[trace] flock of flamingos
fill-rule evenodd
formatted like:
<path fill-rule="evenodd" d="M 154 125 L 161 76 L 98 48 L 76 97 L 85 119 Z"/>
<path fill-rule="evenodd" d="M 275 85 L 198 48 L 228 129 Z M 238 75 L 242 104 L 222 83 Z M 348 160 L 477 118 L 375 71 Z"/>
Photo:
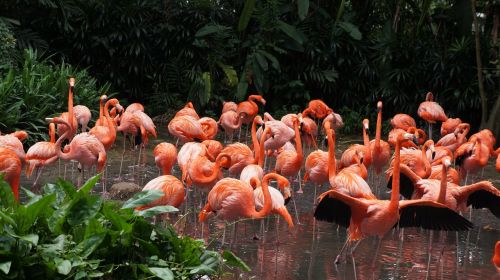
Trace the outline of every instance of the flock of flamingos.
<path fill-rule="evenodd" d="M 368 136 L 369 122 L 366 118 L 362 124 L 363 144 L 350 145 L 338 160 L 335 155 L 336 129 L 343 125 L 342 118 L 320 100 L 313 100 L 302 113 L 288 114 L 276 121 L 268 112 L 260 116 L 258 103 L 267 103 L 261 95 L 252 95 L 242 103 L 224 102 L 222 113 L 218 121 L 208 117 L 200 118 L 190 102 L 176 114 L 168 125 L 168 132 L 178 140 L 175 144 L 163 142 L 154 147 L 155 162 L 163 174 L 147 183 L 143 190 L 161 190 L 164 196 L 141 209 L 161 205 L 180 206 L 188 197 L 186 189 L 193 187 L 207 194 L 206 203 L 199 213 L 199 220 L 203 222 L 213 216 L 226 221 L 232 221 L 244 218 L 259 219 L 274 213 L 283 217 L 291 228 L 295 225 L 285 205 L 294 194 L 303 192 L 302 185 L 309 180 L 315 187 L 327 184 L 332 188 L 318 196 L 314 213 L 316 220 L 332 222 L 348 229 L 348 238 L 339 255 L 349 246 L 354 250 L 361 239 L 371 236 L 381 238 L 394 227 L 418 227 L 434 231 L 462 231 L 471 229 L 472 208 L 487 208 L 495 217 L 500 217 L 500 191 L 488 181 L 469 182 L 488 164 L 489 158 L 496 156 L 496 170 L 500 173 L 500 149 L 494 149 L 496 140 L 490 130 L 482 130 L 468 137 L 470 125 L 458 119 L 448 118 L 439 104 L 433 101 L 432 93 L 428 93 L 425 101 L 420 104 L 417 114 L 429 124 L 428 134 L 416 126 L 415 120 L 407 114 L 396 114 L 391 121 L 392 128 L 387 142 L 381 139 L 382 114 L 383 104 L 378 101 L 375 139 L 370 141 Z M 157 137 L 155 125 L 140 103 L 134 103 L 124 109 L 116 98 L 109 99 L 104 95 L 100 97 L 100 115 L 91 129 L 87 128 L 91 115 L 87 106 L 73 106 L 74 81 L 71 77 L 68 98 L 68 110 L 57 117 L 48 118 L 50 142 L 37 142 L 25 153 L 21 142 L 28 136 L 26 132 L 18 131 L 0 136 L 0 172 L 9 183 L 17 199 L 22 165 L 26 165 L 26 174 L 29 178 L 35 171 L 35 187 L 43 168 L 61 159 L 78 161 L 80 170 L 96 167 L 96 172 L 104 172 L 106 164 L 106 152 L 113 147 L 118 131 L 123 133 L 124 154 L 127 134 L 133 137 L 141 153 L 150 136 Z M 233 141 L 233 134 L 241 136 L 243 123 L 251 129 L 251 145 Z M 379 193 L 383 175 L 388 179 L 387 187 L 392 189 L 389 201 L 380 199 L 373 193 Z M 436 143 L 432 139 L 432 125 L 441 121 L 441 137 Z M 500 240 L 496 245 L 494 263 L 500 270 Z M 169 174 L 176 162 L 181 171 L 181 179 Z M 214 140 L 220 126 L 224 131 L 224 143 Z M 327 150 L 318 149 L 317 138 L 327 142 Z M 315 148 L 309 155 L 303 154 L 303 144 Z M 277 189 L 270 186 L 271 181 L 277 181 Z M 227 169 L 230 176 L 224 178 L 223 169 Z M 297 184 L 296 192 L 291 186 Z M 468 218 L 462 216 L 468 211 Z"/>

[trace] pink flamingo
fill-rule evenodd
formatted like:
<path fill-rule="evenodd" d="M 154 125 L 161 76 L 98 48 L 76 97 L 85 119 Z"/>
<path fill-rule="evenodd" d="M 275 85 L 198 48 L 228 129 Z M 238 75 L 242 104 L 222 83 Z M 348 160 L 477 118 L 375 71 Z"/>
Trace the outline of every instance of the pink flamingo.
<path fill-rule="evenodd" d="M 426 100 L 420 104 L 417 112 L 420 117 L 426 121 L 429 125 L 429 139 L 432 139 L 432 124 L 438 121 L 444 122 L 448 119 L 442 107 L 437 103 L 433 101 L 433 96 L 432 92 L 428 92 L 426 96 Z"/>
<path fill-rule="evenodd" d="M 173 167 L 177 160 L 177 150 L 175 146 L 171 144 L 166 142 L 162 142 L 155 146 L 153 153 L 155 158 L 155 162 L 156 166 L 160 169 L 163 175 L 170 175 L 172 167 Z"/>
<path fill-rule="evenodd" d="M 174 117 L 186 116 L 190 116 L 196 119 L 197 120 L 201 119 L 195 110 L 193 105 L 192 102 L 188 102 L 182 109 L 178 111 Z"/>
<path fill-rule="evenodd" d="M 31 177 L 33 170 L 37 169 L 36 170 L 36 176 L 33 185 L 35 187 L 42 172 L 43 167 L 47 166 L 55 162 L 58 158 L 57 154 L 57 150 L 55 136 L 55 124 L 50 122 L 49 127 L 50 142 L 44 141 L 35 143 L 34 145 L 29 148 L 26 154 L 26 161 L 27 165 L 26 174 L 27 178 Z"/>
<path fill-rule="evenodd" d="M 406 114 L 396 114 L 391 120 L 390 122 L 392 127 L 402 129 L 406 131 L 411 127 L 416 127 L 416 123 L 414 119 L 410 116 Z"/>
<path fill-rule="evenodd" d="M 229 110 L 225 112 L 220 116 L 218 123 L 224 130 L 225 134 L 224 142 L 227 143 L 227 138 L 229 135 L 229 142 L 233 142 L 233 139 L 234 133 L 237 129 L 241 128 L 245 114 L 243 111 L 239 115 L 236 111 L 230 110 Z"/>
<path fill-rule="evenodd" d="M 17 131 L 12 133 L 4 135 L 0 135 L 0 147 L 8 148 L 9 149 L 13 151 L 14 151 L 21 161 L 22 162 L 26 161 L 25 160 L 26 155 L 23 146 L 22 141 L 27 138 L 28 134 L 24 131 Z"/>
<path fill-rule="evenodd" d="M 446 135 L 441 138 L 436 144 L 437 147 L 441 147 L 440 146 L 448 148 L 449 150 L 453 152 L 461 145 L 466 142 L 466 137 L 470 129 L 470 125 L 467 123 L 462 123 L 457 126 L 453 132 Z"/>
<path fill-rule="evenodd" d="M 68 100 L 68 111 L 61 114 L 60 117 L 67 121 L 70 126 L 68 127 L 67 127 L 63 125 L 58 125 L 57 128 L 57 134 L 60 136 L 64 134 L 66 129 L 70 129 L 70 133 L 67 135 L 67 139 L 71 140 L 76 133 L 78 124 L 78 122 L 74 114 L 73 109 L 74 108 L 73 103 L 73 95 L 75 83 L 75 79 L 70 77 L 69 81 Z"/>
<path fill-rule="evenodd" d="M 453 133 L 458 126 L 459 125 L 463 122 L 462 121 L 460 118 L 449 118 L 441 124 L 441 135 L 442 137 L 450 133 Z"/>
<path fill-rule="evenodd" d="M 381 139 L 382 119 L 382 109 L 383 105 L 380 100 L 377 104 L 378 115 L 377 116 L 376 131 L 376 135 L 375 139 L 370 141 L 370 146 L 372 162 L 372 166 L 374 167 L 376 175 L 382 172 L 384 166 L 389 162 L 391 154 L 391 149 L 389 144 Z"/>
<path fill-rule="evenodd" d="M 238 107 L 238 105 L 234 102 L 230 101 L 228 102 L 224 101 L 223 103 L 223 107 L 221 115 L 222 114 L 226 113 L 224 112 L 232 111 L 236 112 Z"/>
<path fill-rule="evenodd" d="M 83 105 L 77 105 L 73 107 L 73 111 L 79 125 L 81 125 L 81 131 L 85 133 L 88 127 L 88 124 L 91 118 L 91 113 L 88 107 L 87 107 Z"/>
<path fill-rule="evenodd" d="M 21 172 L 21 168 L 22 164 L 20 159 L 14 151 L 8 148 L 0 147 L 0 174 L 3 175 L 4 180 L 9 184 L 16 200 L 19 200 L 19 188 Z"/>
<path fill-rule="evenodd" d="M 349 166 L 356 163 L 354 157 L 357 152 L 360 156 L 363 157 L 363 163 L 367 168 L 370 167 L 372 160 L 371 155 L 370 144 L 368 136 L 366 131 L 367 131 L 369 127 L 369 123 L 368 119 L 364 119 L 362 123 L 363 140 L 364 144 L 363 145 L 357 144 L 352 145 L 344 151 L 340 160 L 339 169 Z"/>
<path fill-rule="evenodd" d="M 143 210 L 157 206 L 168 205 L 178 208 L 184 201 L 185 195 L 184 187 L 181 181 L 175 177 L 170 175 L 165 174 L 153 179 L 146 184 L 142 190 L 142 191 L 153 190 L 157 190 L 162 191 L 164 195 L 156 200 L 146 205 L 137 208 L 136 210 Z"/>

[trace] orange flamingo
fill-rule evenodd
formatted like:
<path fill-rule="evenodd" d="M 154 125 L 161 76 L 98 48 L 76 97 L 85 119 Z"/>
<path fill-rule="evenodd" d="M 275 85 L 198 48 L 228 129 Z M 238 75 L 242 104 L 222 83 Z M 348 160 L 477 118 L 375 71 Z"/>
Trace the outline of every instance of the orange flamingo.
<path fill-rule="evenodd" d="M 29 148 L 26 154 L 26 161 L 27 165 L 26 172 L 27 179 L 31 177 L 33 170 L 37 169 L 36 170 L 36 176 L 33 185 L 35 187 L 42 172 L 43 167 L 47 166 L 53 163 L 58 159 L 57 152 L 57 148 L 55 144 L 55 124 L 50 122 L 49 127 L 50 142 L 44 141 L 35 143 L 34 145 Z"/>
<path fill-rule="evenodd" d="M 87 107 L 83 105 L 77 105 L 73 107 L 73 111 L 79 125 L 81 125 L 81 131 L 85 133 L 88 127 L 88 124 L 91 118 L 91 113 L 88 107 Z"/>
<path fill-rule="evenodd" d="M 434 152 L 427 150 L 427 159 L 431 161 L 431 165 L 434 166 L 438 166 L 441 164 L 441 160 L 445 157 L 448 156 L 453 159 L 453 152 L 446 147 L 440 146 L 434 146 Z"/>
<path fill-rule="evenodd" d="M 253 121 L 251 134 L 252 136 L 252 140 L 254 144 L 254 149 L 255 155 L 253 164 L 249 164 L 243 168 L 240 174 L 240 181 L 250 184 L 253 177 L 257 178 L 261 182 L 264 174 L 263 168 L 264 158 L 264 148 L 263 141 L 258 141 L 256 134 L 256 128 L 255 124 L 259 121 L 260 117 L 261 116 L 257 116 Z"/>
<path fill-rule="evenodd" d="M 206 156 L 200 156 L 191 161 L 188 168 L 189 183 L 188 186 L 193 184 L 199 188 L 204 191 L 209 191 L 215 184 L 219 180 L 223 178 L 223 175 L 221 171 L 221 167 L 228 167 L 231 159 L 230 155 L 222 153 L 217 156 L 215 163 L 211 162 Z"/>
<path fill-rule="evenodd" d="M 170 175 L 172 167 L 173 167 L 177 160 L 177 150 L 175 146 L 171 144 L 166 142 L 162 142 L 155 146 L 153 153 L 155 158 L 155 162 L 156 166 L 160 169 L 163 175 Z"/>
<path fill-rule="evenodd" d="M 300 122 L 298 118 L 294 118 L 293 122 L 294 126 L 295 138 L 296 152 L 288 150 L 282 152 L 277 156 L 276 161 L 275 169 L 278 174 L 282 175 L 287 177 L 298 176 L 299 188 L 298 193 L 303 193 L 300 175 L 300 171 L 303 161 L 303 155 L 302 146 L 299 129 L 299 122 Z M 268 125 L 265 130 L 269 130 L 271 129 Z M 275 138 L 280 136 L 273 135 Z M 264 132 L 263 137 L 267 134 Z"/>
<path fill-rule="evenodd" d="M 398 128 L 393 128 L 389 133 L 388 137 L 388 141 L 391 146 L 395 146 L 395 140 L 398 134 L 404 133 L 406 132 L 414 134 L 416 139 L 419 143 L 416 143 L 412 141 L 404 142 L 402 145 L 403 148 L 418 148 L 417 144 L 423 144 L 426 138 L 426 135 L 424 131 L 415 127 L 411 127 L 406 130 L 405 130 Z"/>
<path fill-rule="evenodd" d="M 329 114 L 333 113 L 333 110 L 321 100 L 317 99 L 315 100 L 311 100 L 308 105 L 308 106 L 302 113 L 302 117 L 305 117 L 309 115 L 317 119 L 323 119 Z"/>
<path fill-rule="evenodd" d="M 406 177 L 401 181 L 405 184 L 401 186 L 402 194 L 405 198 L 409 198 L 435 201 L 445 205 L 455 211 L 465 211 L 470 204 L 474 209 L 488 208 L 496 217 L 500 217 L 500 191 L 496 188 L 488 181 L 483 181 L 469 185 L 460 186 L 447 181 L 447 170 L 451 164 L 450 158 L 443 159 L 440 180 L 428 179 L 423 179 L 413 172 L 411 169 L 404 165 L 401 166 L 401 173 L 404 174 L 401 178 Z"/>
<path fill-rule="evenodd" d="M 371 199 L 375 199 L 375 196 L 372 192 L 370 188 L 364 179 L 356 173 L 353 173 L 351 169 L 345 168 L 337 173 L 335 153 L 335 130 L 330 128 L 330 123 L 326 123 L 326 128 L 328 143 L 328 170 L 329 182 L 332 189 L 353 197 Z"/>
<path fill-rule="evenodd" d="M 22 162 L 26 161 L 25 160 L 26 155 L 23 146 L 22 141 L 27 138 L 28 134 L 24 131 L 17 131 L 12 133 L 4 135 L 0 135 L 0 147 L 2 147 L 10 149 L 15 152 L 21 161 Z"/>
<path fill-rule="evenodd" d="M 469 173 L 470 174 L 476 174 L 478 171 L 486 166 L 489 158 L 489 150 L 487 146 L 482 143 L 482 138 L 476 138 L 475 141 L 470 141 L 463 144 L 458 148 L 455 154 L 455 162 L 459 169 L 462 179 L 465 175 L 465 183 L 467 183 Z"/>
<path fill-rule="evenodd" d="M 342 128 L 344 125 L 342 117 L 339 114 L 335 113 L 332 112 L 332 113 L 326 116 L 323 120 L 322 124 L 322 128 L 325 129 L 325 125 L 328 121 L 330 123 L 330 127 L 336 130 Z M 326 131 L 325 134 L 326 136 Z"/>
<path fill-rule="evenodd" d="M 146 184 L 142 190 L 142 191 L 153 190 L 157 190 L 162 191 L 164 195 L 156 200 L 146 205 L 137 208 L 136 210 L 143 210 L 157 206 L 168 205 L 178 208 L 184 201 L 185 193 L 183 184 L 180 180 L 173 176 L 164 174 L 164 175 L 158 177 L 153 179 Z"/>
<path fill-rule="evenodd" d="M 304 117 L 303 119 L 302 117 L 301 128 L 302 138 L 303 138 L 306 145 L 310 147 L 312 146 L 313 148 L 317 149 L 318 147 L 316 141 L 316 139 L 318 135 L 318 128 L 316 123 L 312 119 L 308 117 Z"/>
<path fill-rule="evenodd" d="M 107 122 L 106 118 L 104 114 L 104 106 L 107 100 L 107 95 L 101 95 L 99 98 L 99 116 L 95 123 L 95 127 L 96 126 L 108 125 L 105 123 Z"/>
<path fill-rule="evenodd" d="M 218 125 L 216 121 L 212 118 L 208 117 L 203 117 L 198 120 L 202 127 L 202 129 L 207 137 L 208 140 L 212 140 L 216 137 L 218 130 Z"/>
<path fill-rule="evenodd" d="M 470 125 L 467 123 L 463 123 L 458 125 L 456 129 L 453 132 L 446 135 L 441 138 L 436 144 L 436 146 L 440 146 L 448 148 L 450 151 L 454 152 L 461 145 L 466 142 L 466 136 L 468 133 L 470 129 Z"/>
<path fill-rule="evenodd" d="M 484 129 L 472 135 L 469 139 L 469 141 L 475 141 L 475 139 L 480 138 L 481 138 L 481 143 L 482 143 L 488 147 L 491 156 L 494 156 L 495 151 L 494 147 L 496 143 L 496 140 L 491 130 L 487 129 Z"/>
<path fill-rule="evenodd" d="M 316 219 L 330 222 L 334 222 L 344 227 L 348 227 L 348 238 L 335 262 L 337 262 L 341 253 L 350 242 L 360 240 L 365 237 L 370 236 L 377 236 L 379 240 L 372 265 L 374 265 L 381 241 L 382 237 L 397 224 L 400 228 L 407 227 L 421 227 L 425 229 L 442 230 L 467 230 L 472 228 L 472 224 L 467 220 L 446 206 L 436 202 L 420 200 L 411 200 L 399 201 L 400 187 L 400 148 L 401 142 L 409 140 L 413 138 L 413 134 L 399 134 L 396 142 L 394 170 L 392 184 L 392 191 L 390 200 L 383 200 L 360 198 L 355 198 L 336 190 L 330 190 L 319 196 L 320 201 L 315 211 L 314 215 Z"/>
<path fill-rule="evenodd" d="M 121 106 L 116 98 L 112 98 L 114 99 L 107 100 L 104 107 L 103 111 L 104 111 L 105 120 L 102 125 L 97 126 L 97 125 L 92 128 L 89 132 L 90 135 L 93 135 L 99 139 L 103 145 L 106 150 L 110 149 L 114 143 L 116 139 L 116 129 L 112 119 L 109 114 L 109 106 L 117 107 L 122 110 Z"/>
<path fill-rule="evenodd" d="M 89 168 L 95 165 L 97 166 L 97 172 L 101 172 L 105 166 L 106 158 L 106 152 L 102 143 L 94 136 L 88 133 L 81 133 L 76 135 L 62 152 L 61 147 L 62 143 L 72 131 L 68 130 L 56 141 L 57 153 L 58 157 L 63 160 L 74 160 L 80 163 L 82 167 L 82 181 L 84 176 L 83 168 L 87 167 Z M 54 118 L 46 118 L 47 121 L 65 125 L 69 127 L 69 123 L 65 120 L 61 118 L 56 117 Z"/>
<path fill-rule="evenodd" d="M 377 109 L 378 111 L 376 129 L 376 135 L 375 139 L 370 141 L 370 148 L 371 152 L 372 164 L 370 164 L 374 167 L 376 175 L 382 172 L 384 166 L 388 163 L 390 159 L 391 153 L 390 145 L 385 141 L 381 140 L 382 118 L 382 108 L 383 104 L 380 100 L 377 104 Z"/>
<path fill-rule="evenodd" d="M 223 148 L 223 146 L 219 141 L 215 140 L 205 140 L 201 143 L 206 146 L 207 150 L 207 154 L 208 158 L 212 161 L 216 159 L 216 158 L 221 152 Z"/>
<path fill-rule="evenodd" d="M 442 107 L 437 103 L 433 101 L 433 96 L 432 92 L 428 92 L 426 96 L 426 100 L 420 104 L 417 112 L 420 117 L 426 121 L 429 125 L 429 139 L 433 139 L 432 134 L 432 125 L 438 121 L 444 122 L 448 119 Z"/>
<path fill-rule="evenodd" d="M 358 175 L 366 181 L 368 176 L 368 172 L 366 167 L 364 163 L 363 155 L 360 155 L 360 152 L 357 151 L 353 156 L 354 164 L 348 166 L 341 170 L 347 169 L 345 170 L 347 170 Z"/>
<path fill-rule="evenodd" d="M 496 153 L 497 154 L 496 165 L 495 164 L 496 168 L 496 171 L 499 172 L 500 172 L 500 148 L 497 148 Z"/>
<path fill-rule="evenodd" d="M 458 126 L 459 125 L 463 122 L 462 121 L 460 118 L 449 118 L 441 124 L 441 135 L 442 137 L 450 133 L 453 133 Z"/>
<path fill-rule="evenodd" d="M 272 206 L 271 213 L 279 215 L 287 222 L 289 228 L 293 228 L 294 226 L 291 216 L 287 209 L 285 205 L 287 201 L 286 198 L 290 196 L 290 184 L 288 180 L 284 177 L 278 174 L 274 173 L 269 173 L 268 176 L 272 179 L 277 180 L 280 191 L 272 187 L 268 187 L 272 202 Z M 265 201 L 264 195 L 261 184 L 258 184 L 253 191 L 254 198 L 255 202 L 255 206 L 257 211 L 261 211 L 263 209 Z M 285 198 L 283 195 L 281 192 L 285 193 Z"/>
<path fill-rule="evenodd" d="M 186 182 L 188 173 L 188 169 L 189 163 L 198 157 L 207 155 L 207 147 L 200 143 L 192 142 L 188 142 L 182 146 L 178 153 L 177 158 L 177 162 L 180 168 L 182 176 L 181 179 L 184 182 Z"/>
<path fill-rule="evenodd" d="M 19 187 L 21 172 L 21 161 L 14 151 L 8 148 L 0 147 L 0 175 L 3 175 L 3 179 L 9 184 L 16 200 L 19 200 Z"/>
<path fill-rule="evenodd" d="M 370 166 L 372 161 L 371 157 L 371 153 L 369 139 L 366 131 L 367 131 L 369 127 L 369 123 L 368 119 L 364 119 L 362 123 L 363 140 L 364 144 L 363 145 L 357 144 L 352 145 L 343 152 L 339 165 L 339 169 L 349 166 L 353 164 L 356 164 L 355 155 L 357 152 L 363 159 L 363 163 L 366 167 Z"/>
<path fill-rule="evenodd" d="M 141 111 L 144 112 L 144 110 L 145 110 L 143 105 L 139 103 L 133 103 L 128 106 L 127 107 L 125 111 L 125 112 L 130 113 L 137 111 Z"/>
<path fill-rule="evenodd" d="M 432 168 L 429 160 L 427 156 L 427 150 L 434 151 L 434 143 L 432 140 L 429 140 L 422 146 L 421 150 L 415 149 L 409 149 L 403 148 L 401 152 L 401 163 L 406 165 L 422 178 L 427 178 L 431 173 Z M 393 160 L 390 165 L 393 166 L 394 162 Z"/>
<path fill-rule="evenodd" d="M 67 139 L 71 140 L 76 133 L 78 124 L 77 120 L 74 114 L 73 107 L 74 109 L 73 102 L 73 94 L 75 83 L 75 79 L 70 77 L 69 81 L 68 100 L 68 111 L 61 114 L 60 117 L 67 121 L 70 126 L 68 127 L 67 127 L 63 125 L 58 125 L 57 128 L 57 134 L 60 136 L 64 134 L 67 128 L 71 132 L 67 135 Z"/>
<path fill-rule="evenodd" d="M 457 185 L 460 183 L 460 176 L 458 172 L 455 168 L 449 167 L 448 167 L 446 171 L 446 180 L 451 183 L 453 183 Z M 439 165 L 433 165 L 431 171 L 431 173 L 428 179 L 432 179 L 441 180 L 443 175 L 442 168 L 443 170 L 442 164 L 437 164 Z M 446 157 L 452 158 L 452 156 L 448 156 Z M 445 157 L 441 158 L 444 159 Z"/>
<path fill-rule="evenodd" d="M 258 102 L 262 104 L 262 105 L 266 105 L 266 101 L 262 96 L 258 95 L 250 95 L 247 101 L 240 102 L 238 105 L 237 110 L 238 115 L 240 115 L 240 113 L 245 113 L 245 117 L 243 118 L 243 122 L 244 124 L 248 124 L 253 121 L 253 119 L 258 113 L 258 105 L 255 103 Z"/>
<path fill-rule="evenodd" d="M 392 127 L 394 128 L 398 128 L 406 131 L 411 127 L 416 127 L 416 123 L 414 119 L 410 116 L 406 114 L 396 114 L 391 120 L 390 122 Z"/>
<path fill-rule="evenodd" d="M 500 241 L 497 241 L 495 245 L 494 254 L 492 259 L 492 263 L 493 263 L 497 270 L 497 272 L 500 272 Z"/>
<path fill-rule="evenodd" d="M 191 116 L 179 116 L 173 118 L 168 125 L 168 130 L 170 134 L 178 139 L 176 145 L 177 146 L 178 141 L 187 142 L 195 140 L 207 140 L 208 138 L 201 124 L 198 120 Z"/>
<path fill-rule="evenodd" d="M 316 196 L 317 186 L 322 185 L 329 182 L 328 171 L 328 152 L 326 152 L 321 150 L 317 150 L 310 153 L 307 157 L 305 163 L 305 173 L 303 179 L 302 184 L 306 185 L 306 182 L 310 180 L 314 185 L 315 189 L 313 199 L 315 200 Z"/>
<path fill-rule="evenodd" d="M 226 113 L 224 112 L 232 111 L 236 112 L 238 107 L 238 105 L 234 102 L 230 101 L 228 102 L 224 101 L 223 103 L 223 107 L 221 115 L 222 114 Z"/>
<path fill-rule="evenodd" d="M 178 111 L 174 117 L 185 116 L 190 116 L 196 119 L 197 120 L 201 119 L 195 110 L 193 105 L 192 102 L 188 102 L 183 108 Z"/>

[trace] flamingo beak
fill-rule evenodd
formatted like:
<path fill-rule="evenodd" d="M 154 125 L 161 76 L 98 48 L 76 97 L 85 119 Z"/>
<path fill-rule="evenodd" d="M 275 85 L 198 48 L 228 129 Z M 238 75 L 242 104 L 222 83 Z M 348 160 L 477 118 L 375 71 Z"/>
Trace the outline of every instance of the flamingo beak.
<path fill-rule="evenodd" d="M 120 112 L 124 111 L 123 110 L 123 108 L 119 103 L 115 105 L 116 109 Z"/>
<path fill-rule="evenodd" d="M 449 158 L 445 158 L 443 161 L 444 164 L 446 168 L 449 168 L 451 166 L 451 162 Z"/>
<path fill-rule="evenodd" d="M 74 88 L 75 84 L 75 80 L 72 76 L 69 80 L 69 84 L 71 88 Z"/>
<path fill-rule="evenodd" d="M 45 118 L 45 121 L 49 123 L 53 122 L 54 120 L 54 118 Z"/>

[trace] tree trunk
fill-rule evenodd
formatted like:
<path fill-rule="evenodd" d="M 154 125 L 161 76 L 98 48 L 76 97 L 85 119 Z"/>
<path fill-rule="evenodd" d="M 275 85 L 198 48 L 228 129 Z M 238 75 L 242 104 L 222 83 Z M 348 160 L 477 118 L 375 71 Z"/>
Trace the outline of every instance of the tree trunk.
<path fill-rule="evenodd" d="M 484 128 L 486 125 L 488 112 L 487 111 L 487 99 L 484 87 L 482 69 L 482 65 L 480 49 L 480 33 L 478 25 L 476 10 L 476 0 L 471 0 L 472 8 L 472 12 L 474 31 L 475 43 L 475 47 L 477 71 L 478 84 L 482 110 L 481 119 L 481 128 Z"/>

